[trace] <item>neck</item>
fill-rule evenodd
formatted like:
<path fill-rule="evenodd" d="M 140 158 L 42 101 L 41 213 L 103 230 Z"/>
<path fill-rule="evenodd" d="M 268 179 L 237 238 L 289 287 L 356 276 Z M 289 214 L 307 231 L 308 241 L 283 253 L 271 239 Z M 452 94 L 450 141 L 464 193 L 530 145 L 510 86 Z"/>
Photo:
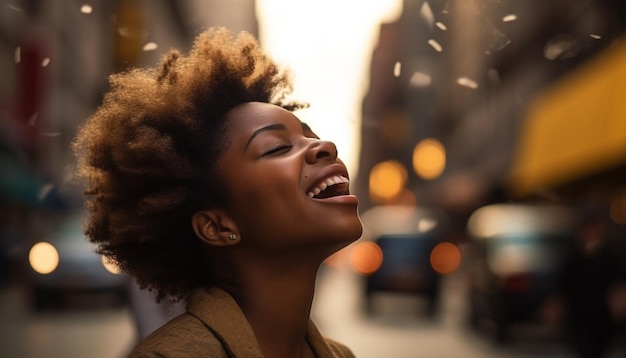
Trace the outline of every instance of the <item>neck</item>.
<path fill-rule="evenodd" d="M 236 277 L 221 282 L 221 286 L 232 295 L 239 305 L 251 326 L 264 355 L 270 357 L 304 357 L 312 355 L 305 339 L 307 332 L 314 293 L 316 276 L 320 264 L 303 265 L 301 261 L 292 265 L 285 265 L 284 260 L 260 260 L 248 257 L 245 265 L 237 265 L 238 269 Z"/>

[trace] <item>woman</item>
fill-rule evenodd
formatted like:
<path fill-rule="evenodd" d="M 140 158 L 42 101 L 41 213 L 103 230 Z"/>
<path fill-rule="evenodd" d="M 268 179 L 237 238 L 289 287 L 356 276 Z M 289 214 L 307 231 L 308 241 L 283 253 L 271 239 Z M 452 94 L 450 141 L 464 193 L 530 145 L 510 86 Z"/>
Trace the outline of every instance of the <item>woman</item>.
<path fill-rule="evenodd" d="M 88 179 L 87 205 L 90 215 L 85 232 L 102 253 L 113 259 L 123 270 L 134 276 L 142 287 L 157 291 L 159 298 L 171 297 L 188 300 L 186 313 L 170 321 L 140 343 L 130 357 L 353 357 L 348 347 L 322 337 L 309 318 L 317 270 L 325 258 L 360 237 L 362 229 L 357 212 L 358 199 L 349 193 L 348 173 L 333 143 L 320 140 L 291 112 L 305 105 L 286 100 L 291 90 L 289 75 L 264 54 L 253 37 L 245 33 L 233 37 L 226 29 L 209 29 L 198 37 L 187 57 L 174 50 L 164 57 L 158 69 L 137 69 L 111 77 L 112 88 L 101 106 L 79 132 L 75 145 L 79 159 L 79 173 Z"/>

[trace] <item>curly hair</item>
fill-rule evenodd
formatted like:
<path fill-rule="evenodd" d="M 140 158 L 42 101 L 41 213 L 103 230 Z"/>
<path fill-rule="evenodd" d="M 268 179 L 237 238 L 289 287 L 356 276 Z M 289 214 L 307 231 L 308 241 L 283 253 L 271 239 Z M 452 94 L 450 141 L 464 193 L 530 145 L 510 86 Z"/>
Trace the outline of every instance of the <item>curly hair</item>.
<path fill-rule="evenodd" d="M 271 103 L 292 111 L 306 107 L 304 103 L 286 100 L 293 90 L 288 70 L 280 67 L 265 54 L 254 37 L 244 31 L 236 36 L 223 28 L 211 28 L 198 35 L 187 57 L 174 49 L 164 56 L 158 67 L 133 69 L 109 77 L 111 88 L 105 95 L 102 104 L 80 129 L 73 145 L 78 161 L 78 177 L 86 180 L 86 209 L 89 214 L 84 231 L 90 241 L 98 245 L 97 251 L 115 262 L 121 270 L 133 276 L 141 287 L 157 291 L 158 301 L 164 298 L 185 299 L 195 287 L 211 284 L 210 279 L 198 273 L 207 271 L 207 259 L 191 226 L 191 217 L 195 211 L 223 206 L 228 200 L 226 186 L 215 170 L 215 164 L 228 142 L 225 117 L 231 108 L 246 102 L 260 102 Z"/>

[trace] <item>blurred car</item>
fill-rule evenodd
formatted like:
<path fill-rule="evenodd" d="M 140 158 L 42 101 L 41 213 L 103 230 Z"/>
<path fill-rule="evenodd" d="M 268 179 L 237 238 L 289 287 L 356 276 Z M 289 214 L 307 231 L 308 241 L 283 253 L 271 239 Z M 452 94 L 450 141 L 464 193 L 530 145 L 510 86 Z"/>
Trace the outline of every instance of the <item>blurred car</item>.
<path fill-rule="evenodd" d="M 83 234 L 83 221 L 84 215 L 80 213 L 73 213 L 69 215 L 63 215 L 53 230 L 31 246 L 28 253 L 32 294 L 32 302 L 35 309 L 40 310 L 57 306 L 71 304 L 70 298 L 84 298 L 89 300 L 98 294 L 102 297 L 110 297 L 112 303 L 117 304 L 126 302 L 128 277 L 119 273 L 116 266 L 107 261 L 105 257 L 95 252 L 96 246 L 90 242 Z"/>
<path fill-rule="evenodd" d="M 469 310 L 469 324 L 480 333 L 488 333 L 496 342 L 503 343 L 510 341 L 512 327 L 521 324 L 543 324 L 544 314 L 558 288 L 560 273 L 565 262 L 567 249 L 571 241 L 571 211 L 566 207 L 547 205 L 505 204 L 493 204 L 478 209 L 469 217 L 468 228 L 471 240 L 468 267 L 470 309 Z"/>
<path fill-rule="evenodd" d="M 442 275 L 451 271 L 444 267 L 450 260 L 449 251 L 443 250 L 446 221 L 444 214 L 433 209 L 405 206 L 380 206 L 363 213 L 364 236 L 361 242 L 356 245 L 352 253 L 353 268 L 364 276 L 364 305 L 367 314 L 374 314 L 376 310 L 374 296 L 380 293 L 407 294 L 426 299 L 426 316 L 434 317 L 437 313 Z M 460 257 L 456 256 L 451 259 L 458 265 Z M 457 247 L 450 243 L 446 244 Z"/>

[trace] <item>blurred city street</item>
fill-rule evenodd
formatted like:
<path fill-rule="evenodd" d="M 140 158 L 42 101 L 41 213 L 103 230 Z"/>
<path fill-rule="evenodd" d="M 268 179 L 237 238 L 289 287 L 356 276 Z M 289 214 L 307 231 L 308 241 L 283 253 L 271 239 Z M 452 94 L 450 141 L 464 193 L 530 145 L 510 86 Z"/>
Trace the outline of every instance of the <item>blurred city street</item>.
<path fill-rule="evenodd" d="M 320 274 L 319 285 L 313 309 L 313 317 L 323 334 L 349 345 L 358 358 L 477 357 L 573 357 L 569 349 L 552 341 L 529 336 L 517 344 L 499 348 L 485 337 L 467 331 L 464 325 L 465 315 L 465 302 L 464 285 L 461 275 L 449 276 L 444 284 L 443 291 L 442 311 L 439 319 L 429 320 L 421 315 L 419 299 L 399 296 L 379 296 L 377 314 L 373 316 L 364 316 L 361 311 L 359 277 L 349 271 L 336 268 L 326 268 Z M 32 311 L 28 305 L 29 299 L 23 290 L 14 286 L 1 290 L 0 297 L 2 303 L 0 321 L 0 356 L 18 358 L 65 358 L 70 357 L 113 358 L 124 357 L 134 343 L 136 334 L 128 308 L 84 307 L 69 310 L 38 312 Z"/>
<path fill-rule="evenodd" d="M 84 237 L 80 220 L 73 220 L 70 212 L 84 213 L 84 184 L 75 179 L 76 155 L 72 148 L 77 131 L 102 103 L 110 74 L 157 63 L 171 48 L 186 53 L 203 28 L 220 27 L 252 33 L 269 55 L 288 68 L 295 79 L 294 99 L 312 105 L 295 113 L 323 139 L 334 142 L 350 174 L 350 192 L 357 195 L 365 229 L 361 257 L 368 270 L 329 262 L 321 269 L 311 315 L 324 335 L 349 346 L 358 358 L 575 358 L 575 352 L 566 342 L 565 328 L 579 328 L 576 343 L 582 347 L 595 338 L 605 347 L 606 332 L 617 333 L 605 358 L 626 358 L 626 100 L 626 2 L 621 0 L 515 1 L 416 0 L 364 1 L 215 0 L 159 1 L 134 0 L 48 1 L 0 0 L 0 221 L 0 358 L 125 358 L 141 335 L 134 317 L 157 317 L 137 314 L 132 299 L 114 304 L 108 297 L 80 296 L 68 308 L 40 309 L 55 300 L 50 291 L 117 289 L 123 300 L 132 294 Z M 421 290 L 420 296 L 374 291 L 382 287 L 403 292 Z"/>
<path fill-rule="evenodd" d="M 58 311 L 34 312 L 29 305 L 30 297 L 19 287 L 4 288 L 0 294 L 0 300 L 3 304 L 0 308 L 0 356 L 4 357 L 27 358 L 35 358 L 46 357 L 53 358 L 70 357 L 117 358 L 125 356 L 134 340 L 135 332 L 129 311 L 125 308 L 106 308 L 102 307 L 95 309 L 88 307 L 77 309 Z"/>
<path fill-rule="evenodd" d="M 320 281 L 316 303 L 314 307 L 314 317 L 324 334 L 348 345 L 358 358 L 376 358 L 461 357 L 470 358 L 509 357 L 523 358 L 528 357 L 574 357 L 566 347 L 544 339 L 543 343 L 522 343 L 505 347 L 499 347 L 485 337 L 471 332 L 466 327 L 466 303 L 465 286 L 461 275 L 450 276 L 443 282 L 441 309 L 438 318 L 431 320 L 422 313 L 423 305 L 419 298 L 394 294 L 380 294 L 377 301 L 378 309 L 374 316 L 365 316 L 361 310 L 360 280 L 348 271 L 334 270 L 325 273 Z"/>

